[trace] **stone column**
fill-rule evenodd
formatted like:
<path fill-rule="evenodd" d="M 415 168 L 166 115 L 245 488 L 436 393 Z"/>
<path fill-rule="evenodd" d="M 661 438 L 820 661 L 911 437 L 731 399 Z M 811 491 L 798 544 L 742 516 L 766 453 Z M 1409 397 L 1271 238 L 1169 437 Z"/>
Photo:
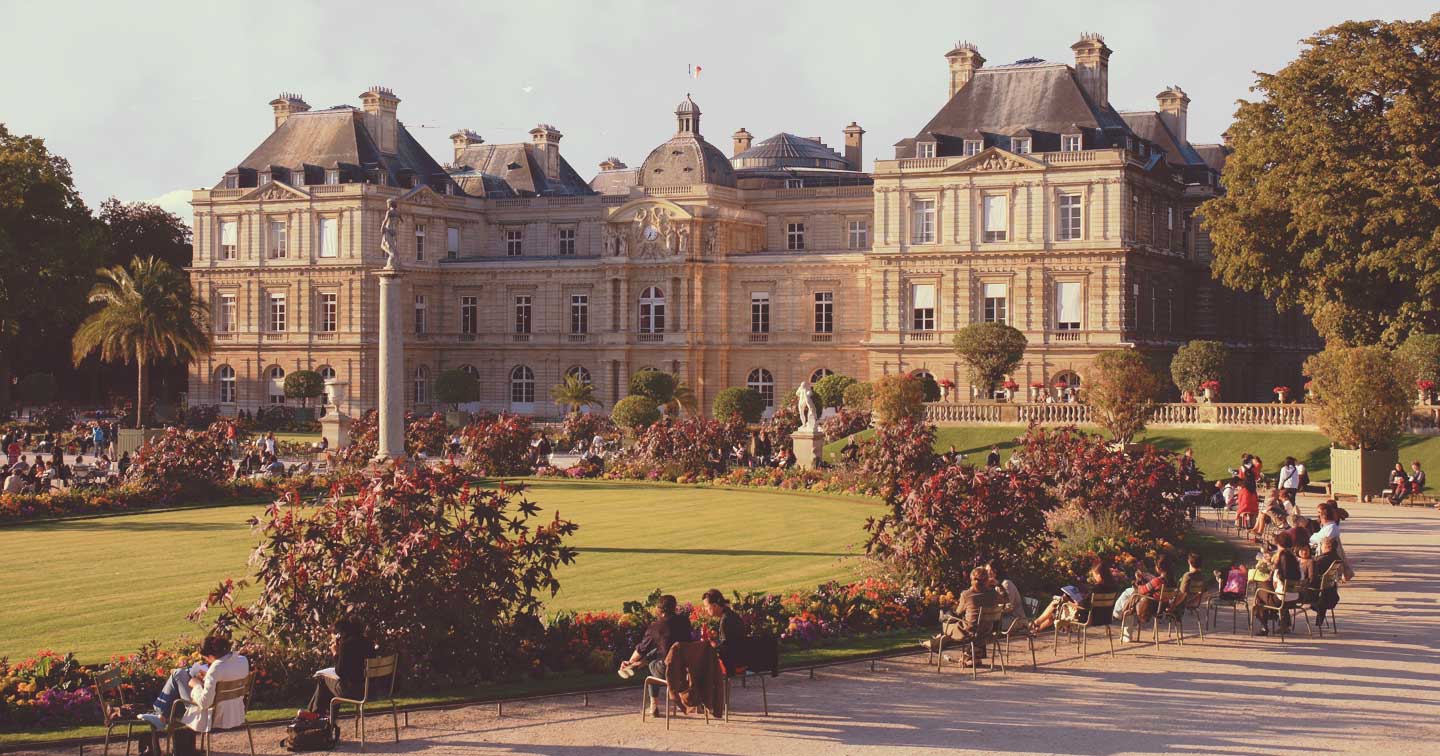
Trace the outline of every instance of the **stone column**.
<path fill-rule="evenodd" d="M 378 440 L 377 459 L 405 459 L 404 414 L 404 366 L 402 276 L 400 270 L 378 270 L 380 320 L 379 324 L 378 375 Z"/>

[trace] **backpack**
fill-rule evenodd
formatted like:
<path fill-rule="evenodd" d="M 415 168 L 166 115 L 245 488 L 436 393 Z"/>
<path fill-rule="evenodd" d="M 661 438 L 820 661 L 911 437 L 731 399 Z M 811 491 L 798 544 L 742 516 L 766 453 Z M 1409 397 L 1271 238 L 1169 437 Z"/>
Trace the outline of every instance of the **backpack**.
<path fill-rule="evenodd" d="M 280 745 L 287 750 L 293 752 L 332 750 L 341 738 L 338 727 L 332 724 L 329 719 L 312 712 L 305 711 L 298 714 L 287 727 L 285 736 Z"/>
<path fill-rule="evenodd" d="M 1222 591 L 1223 594 L 1234 596 L 1242 596 L 1246 595 L 1248 586 L 1248 578 L 1246 570 L 1242 567 L 1236 566 L 1230 569 L 1226 577 Z"/>

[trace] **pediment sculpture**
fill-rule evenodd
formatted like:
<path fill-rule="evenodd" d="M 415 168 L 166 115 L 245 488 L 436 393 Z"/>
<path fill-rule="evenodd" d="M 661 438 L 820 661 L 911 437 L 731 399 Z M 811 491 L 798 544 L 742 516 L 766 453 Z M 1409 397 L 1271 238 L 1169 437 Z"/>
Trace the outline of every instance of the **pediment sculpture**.
<path fill-rule="evenodd" d="M 690 249 L 691 230 L 688 223 L 674 220 L 668 210 L 660 206 L 636 209 L 628 223 L 607 223 L 602 234 L 606 256 L 627 256 L 635 259 L 661 257 L 670 254 L 682 254 Z"/>

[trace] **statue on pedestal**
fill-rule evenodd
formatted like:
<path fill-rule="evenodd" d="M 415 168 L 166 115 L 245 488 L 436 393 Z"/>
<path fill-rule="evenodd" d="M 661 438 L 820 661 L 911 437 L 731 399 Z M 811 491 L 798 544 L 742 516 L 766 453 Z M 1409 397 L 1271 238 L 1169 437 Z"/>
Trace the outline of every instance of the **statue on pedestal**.
<path fill-rule="evenodd" d="M 802 382 L 795 392 L 800 423 L 799 430 L 812 432 L 818 430 L 820 411 L 818 397 L 807 380 Z"/>
<path fill-rule="evenodd" d="M 380 246 L 386 257 L 384 268 L 388 270 L 396 270 L 399 225 L 401 218 L 398 208 L 398 203 L 394 198 L 387 201 L 387 211 L 382 224 Z"/>

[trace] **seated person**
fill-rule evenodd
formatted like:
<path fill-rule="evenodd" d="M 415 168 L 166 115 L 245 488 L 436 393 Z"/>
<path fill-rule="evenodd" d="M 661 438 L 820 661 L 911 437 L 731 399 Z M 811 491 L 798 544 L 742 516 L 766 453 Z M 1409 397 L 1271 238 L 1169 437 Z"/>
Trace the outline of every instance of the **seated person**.
<path fill-rule="evenodd" d="M 845 462 L 850 463 L 855 461 L 859 452 L 859 446 L 854 435 L 850 435 L 841 450 L 841 457 Z"/>
<path fill-rule="evenodd" d="M 1187 555 L 1187 562 L 1188 570 L 1180 578 L 1176 599 L 1171 607 L 1177 611 L 1187 603 L 1192 595 L 1196 594 L 1203 595 L 1208 592 L 1207 577 L 1202 572 L 1203 556 L 1198 552 L 1192 552 Z"/>
<path fill-rule="evenodd" d="M 282 477 L 286 474 L 286 468 L 283 462 L 277 457 L 271 456 L 268 464 L 265 469 L 266 473 L 273 476 Z"/>
<path fill-rule="evenodd" d="M 962 661 L 963 666 L 973 666 L 976 660 L 985 658 L 988 639 L 993 631 L 993 627 L 986 627 L 980 621 L 982 608 L 995 606 L 999 601 L 997 594 L 990 586 L 990 576 L 987 567 L 978 567 L 971 570 L 970 585 L 961 595 L 956 604 L 956 615 L 942 614 L 942 633 L 923 644 L 926 649 L 938 648 L 939 641 L 943 638 L 965 646 Z M 973 639 L 976 643 L 976 658 L 971 657 L 969 646 Z"/>
<path fill-rule="evenodd" d="M 1321 554 L 1314 558 L 1308 580 L 1302 596 L 1303 600 L 1310 602 L 1316 613 L 1316 625 L 1322 624 L 1327 613 L 1338 604 L 1338 586 L 1332 586 L 1322 589 L 1324 575 L 1339 560 L 1338 539 L 1329 536 L 1321 541 Z"/>
<path fill-rule="evenodd" d="M 143 714 L 138 717 L 158 730 L 163 730 L 173 702 L 178 699 L 187 704 L 181 721 L 189 730 L 199 733 L 208 732 L 212 729 L 230 729 L 243 723 L 245 718 L 245 705 L 243 699 L 231 699 L 221 704 L 212 721 L 210 709 L 214 703 L 217 685 L 222 682 L 242 679 L 249 675 L 249 662 L 244 656 L 233 652 L 229 638 L 222 636 L 207 636 L 202 645 L 200 653 L 205 663 L 175 670 L 167 680 L 160 694 L 154 701 L 155 713 Z"/>
<path fill-rule="evenodd" d="M 366 661 L 374 655 L 375 645 L 366 637 L 363 626 L 349 617 L 344 617 L 334 623 L 330 650 L 334 659 L 333 666 L 317 671 L 314 676 L 318 680 L 308 710 L 328 716 L 330 702 L 336 697 L 359 699 L 365 694 Z"/>
<path fill-rule="evenodd" d="M 1030 620 L 1026 615 L 1024 601 L 1015 583 L 1009 579 L 1003 565 L 997 561 L 992 560 L 987 564 L 992 588 L 996 591 L 998 600 L 1007 605 L 1006 613 L 1001 618 L 999 630 L 1006 632 L 1013 630 L 1024 631 L 1029 628 Z"/>
<path fill-rule="evenodd" d="M 1391 492 L 1390 501 L 1393 506 L 1399 506 L 1410 492 L 1410 479 L 1404 468 L 1403 463 L 1397 462 L 1390 476 L 1390 486 Z"/>
<path fill-rule="evenodd" d="M 1134 615 L 1139 623 L 1146 623 L 1158 612 L 1166 608 L 1159 605 L 1158 596 L 1170 586 L 1171 570 L 1167 560 L 1162 556 L 1155 560 L 1155 571 L 1154 575 L 1137 573 L 1134 590 L 1122 613 L 1122 617 Z"/>
<path fill-rule="evenodd" d="M 665 660 L 671 646 L 677 642 L 690 642 L 693 637 L 693 631 L 687 615 L 677 613 L 677 600 L 674 595 L 662 595 L 655 609 L 656 619 L 648 626 L 644 635 L 633 651 L 631 657 L 622 663 L 618 672 L 622 678 L 628 679 L 634 675 L 636 669 L 648 666 L 650 676 L 666 679 L 666 667 Z M 655 716 L 661 716 L 661 703 L 664 699 L 664 687 L 656 685 L 652 693 Z"/>
<path fill-rule="evenodd" d="M 718 589 L 712 588 L 704 593 L 701 598 L 703 609 L 712 617 L 719 619 L 719 628 L 714 644 L 728 675 L 737 670 L 744 662 L 742 649 L 749 636 L 749 632 L 741 618 L 730 606 L 728 601 Z"/>
<path fill-rule="evenodd" d="M 1050 628 L 1059 620 L 1082 622 L 1088 621 L 1089 605 L 1090 596 L 1098 592 L 1107 592 L 1112 588 L 1114 581 L 1109 569 L 1102 558 L 1096 557 L 1092 561 L 1087 573 L 1087 581 L 1085 587 L 1067 586 L 1053 600 L 1032 625 L 1034 631 L 1042 631 Z"/>
<path fill-rule="evenodd" d="M 1265 625 L 1266 614 L 1265 608 L 1281 606 L 1284 599 L 1293 600 L 1298 597 L 1285 596 L 1285 581 L 1299 582 L 1302 577 L 1299 561 L 1293 550 L 1294 544 L 1288 532 L 1282 532 L 1276 535 L 1277 550 L 1274 557 L 1271 592 L 1257 594 L 1252 610 L 1255 621 L 1254 635 L 1268 635 Z M 1288 633 L 1290 629 L 1289 616 L 1287 612 L 1281 610 L 1278 631 L 1283 634 Z"/>

